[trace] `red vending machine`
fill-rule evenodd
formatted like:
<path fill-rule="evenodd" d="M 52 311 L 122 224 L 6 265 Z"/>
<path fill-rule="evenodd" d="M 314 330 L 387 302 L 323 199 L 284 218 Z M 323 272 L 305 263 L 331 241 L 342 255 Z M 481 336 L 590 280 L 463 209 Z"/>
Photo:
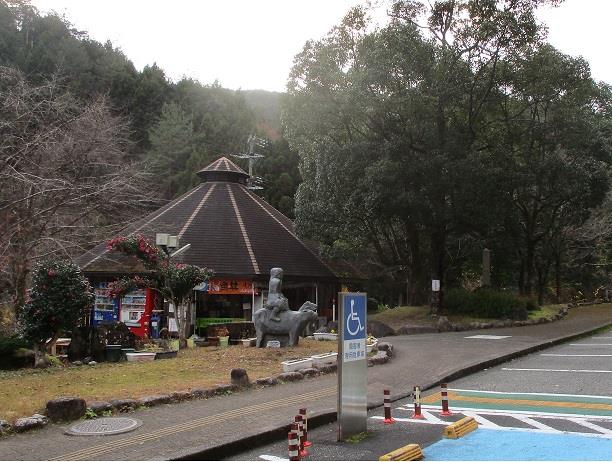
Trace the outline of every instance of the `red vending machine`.
<path fill-rule="evenodd" d="M 139 337 L 151 337 L 151 316 L 155 302 L 156 292 L 148 287 L 147 289 L 139 289 L 126 294 L 121 298 L 120 305 L 120 321 L 127 325 L 130 331 Z"/>

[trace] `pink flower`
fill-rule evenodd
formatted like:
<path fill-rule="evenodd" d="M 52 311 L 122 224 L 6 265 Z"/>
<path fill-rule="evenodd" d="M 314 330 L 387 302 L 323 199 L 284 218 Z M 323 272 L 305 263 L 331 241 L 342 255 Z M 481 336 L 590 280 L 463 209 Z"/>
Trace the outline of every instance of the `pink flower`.
<path fill-rule="evenodd" d="M 55 276 L 55 272 L 51 270 L 48 271 L 48 275 L 49 277 L 53 277 Z"/>

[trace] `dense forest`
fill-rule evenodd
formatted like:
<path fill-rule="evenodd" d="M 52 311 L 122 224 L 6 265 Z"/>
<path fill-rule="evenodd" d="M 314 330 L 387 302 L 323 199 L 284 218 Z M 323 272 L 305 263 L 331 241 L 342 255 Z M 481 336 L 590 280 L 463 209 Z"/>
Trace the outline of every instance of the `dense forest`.
<path fill-rule="evenodd" d="M 280 94 L 261 91 L 235 91 L 224 88 L 218 83 L 204 84 L 186 77 L 173 83 L 154 62 L 139 71 L 122 51 L 109 42 L 103 44 L 89 38 L 86 32 L 76 30 L 66 19 L 53 13 L 42 14 L 26 0 L 0 0 L 0 285 L 1 301 L 17 306 L 22 303 L 32 263 L 39 258 L 53 254 L 73 256 L 151 210 L 183 193 L 198 183 L 196 172 L 218 157 L 245 152 L 249 134 L 267 140 L 257 151 L 265 157 L 256 164 L 254 174 L 262 178 L 264 189 L 256 191 L 286 215 L 293 217 L 293 196 L 300 181 L 297 154 L 291 151 L 280 130 L 279 103 Z"/>
<path fill-rule="evenodd" d="M 325 256 L 355 261 L 363 272 L 372 276 L 365 289 L 388 302 L 423 303 L 428 299 L 430 278 L 442 280 L 442 287 L 479 287 L 483 248 L 493 251 L 493 286 L 545 301 L 592 296 L 599 287 L 607 285 L 611 236 L 610 163 L 612 159 L 611 91 L 608 85 L 592 81 L 587 61 L 561 53 L 546 42 L 545 28 L 535 20 L 534 9 L 547 0 L 484 1 L 452 0 L 429 4 L 407 0 L 394 2 L 387 25 L 373 27 L 366 7 L 353 9 L 325 38 L 307 42 L 294 61 L 286 94 L 261 91 L 236 91 L 185 77 L 173 83 L 154 62 L 138 71 L 128 57 L 110 42 L 100 44 L 56 14 L 42 14 L 26 0 L 0 0 L 0 301 L 16 307 L 23 303 L 33 261 L 52 254 L 73 256 L 161 204 L 180 195 L 198 182 L 195 172 L 219 156 L 245 152 L 248 136 L 263 138 L 255 171 L 265 187 L 257 192 L 285 214 L 295 219 L 300 235 L 318 241 Z"/>
<path fill-rule="evenodd" d="M 295 61 L 288 86 L 285 135 L 299 155 L 302 180 L 295 198 L 298 228 L 323 244 L 330 255 L 357 256 L 368 262 L 391 293 L 407 295 L 409 304 L 426 302 L 432 278 L 442 280 L 442 287 L 479 287 L 483 248 L 492 250 L 493 285 L 542 302 L 584 297 L 592 299 L 599 286 L 608 284 L 610 232 L 611 90 L 607 84 L 594 82 L 585 59 L 565 55 L 546 42 L 546 28 L 535 19 L 535 7 L 561 2 L 541 0 L 488 1 L 458 0 L 427 2 L 402 0 L 393 2 L 387 25 L 374 27 L 365 6 L 353 9 L 325 38 L 307 43 Z"/>

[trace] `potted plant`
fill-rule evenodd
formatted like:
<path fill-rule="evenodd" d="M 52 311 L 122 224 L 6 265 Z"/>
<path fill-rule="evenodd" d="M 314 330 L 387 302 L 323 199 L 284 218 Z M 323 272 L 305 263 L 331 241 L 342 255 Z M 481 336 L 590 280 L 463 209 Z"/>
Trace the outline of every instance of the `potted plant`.
<path fill-rule="evenodd" d="M 366 345 L 367 353 L 371 353 L 373 349 L 377 346 L 379 340 L 370 333 L 367 338 L 366 341 Z"/>
<path fill-rule="evenodd" d="M 239 340 L 239 344 L 244 347 L 248 347 L 255 346 L 255 344 L 256 338 L 252 338 L 248 337 L 248 333 L 244 330 L 241 334 L 241 338 Z"/>
<path fill-rule="evenodd" d="M 221 347 L 227 347 L 229 344 L 229 330 L 224 326 L 217 328 L 217 334 L 220 348 Z"/>

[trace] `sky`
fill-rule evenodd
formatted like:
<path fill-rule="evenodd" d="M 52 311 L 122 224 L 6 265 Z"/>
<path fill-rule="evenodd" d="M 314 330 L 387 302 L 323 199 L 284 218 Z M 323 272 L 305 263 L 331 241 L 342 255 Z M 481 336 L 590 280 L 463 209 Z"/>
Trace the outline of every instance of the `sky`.
<path fill-rule="evenodd" d="M 44 13 L 53 10 L 63 15 L 79 30 L 87 31 L 90 37 L 101 42 L 111 41 L 115 47 L 120 48 L 138 69 L 156 62 L 174 82 L 184 76 L 195 78 L 205 85 L 217 81 L 224 87 L 234 89 L 262 89 L 272 91 L 284 91 L 294 56 L 299 53 L 306 41 L 323 37 L 358 0 L 145 0 L 32 0 L 32 4 Z M 612 0 L 566 0 L 559 8 L 544 8 L 538 16 L 549 27 L 549 41 L 563 52 L 574 56 L 581 55 L 590 63 L 593 77 L 612 84 L 612 62 L 609 58 L 609 19 L 612 15 Z"/>

